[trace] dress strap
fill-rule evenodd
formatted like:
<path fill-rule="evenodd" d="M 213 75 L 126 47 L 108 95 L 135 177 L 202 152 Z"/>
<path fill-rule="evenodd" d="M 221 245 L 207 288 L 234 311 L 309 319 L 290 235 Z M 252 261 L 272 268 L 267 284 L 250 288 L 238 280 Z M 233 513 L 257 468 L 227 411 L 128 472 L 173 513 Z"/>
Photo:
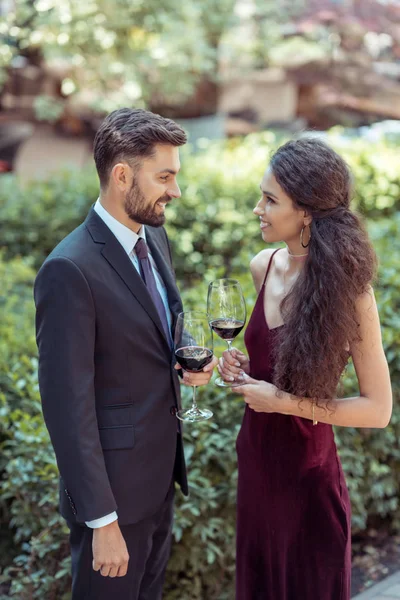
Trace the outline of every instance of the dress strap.
<path fill-rule="evenodd" d="M 282 249 L 283 248 L 279 248 L 275 250 L 270 257 L 266 273 L 264 279 L 262 288 L 263 286 L 264 288 L 266 281 L 267 277 L 269 273 L 272 262 L 272 260 L 274 256 L 278 251 Z"/>

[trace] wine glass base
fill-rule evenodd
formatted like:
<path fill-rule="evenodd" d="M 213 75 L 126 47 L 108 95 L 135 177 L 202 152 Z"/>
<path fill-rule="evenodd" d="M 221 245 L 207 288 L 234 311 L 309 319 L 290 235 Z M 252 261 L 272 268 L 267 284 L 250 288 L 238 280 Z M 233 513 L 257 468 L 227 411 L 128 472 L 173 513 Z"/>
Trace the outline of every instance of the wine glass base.
<path fill-rule="evenodd" d="M 240 381 L 227 382 L 222 379 L 220 377 L 215 380 L 214 384 L 219 387 L 228 388 L 238 387 L 239 386 L 244 385 L 245 381 L 239 382 Z"/>
<path fill-rule="evenodd" d="M 207 409 L 189 408 L 191 409 L 182 410 L 178 411 L 176 415 L 179 420 L 187 422 L 197 422 L 204 421 L 210 419 L 213 415 L 212 411 Z"/>

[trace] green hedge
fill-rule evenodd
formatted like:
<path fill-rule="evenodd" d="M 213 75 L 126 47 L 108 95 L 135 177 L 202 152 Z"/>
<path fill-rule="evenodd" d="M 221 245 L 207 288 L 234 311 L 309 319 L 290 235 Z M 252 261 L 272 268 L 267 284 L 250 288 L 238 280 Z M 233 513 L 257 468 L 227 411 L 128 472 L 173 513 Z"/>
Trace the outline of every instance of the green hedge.
<path fill-rule="evenodd" d="M 0 553 L 3 570 L 0 581 L 6 591 L 11 585 L 9 596 L 20 599 L 68 600 L 69 560 L 65 525 L 57 513 L 57 471 L 48 436 L 41 417 L 37 378 L 37 362 L 33 322 L 32 284 L 36 267 L 55 243 L 82 219 L 97 193 L 94 174 L 76 176 L 64 175 L 50 182 L 34 184 L 20 191 L 12 177 L 0 193 L 1 240 L 6 240 L 3 259 L 0 263 L 0 437 L 1 443 L 0 466 L 3 476 L 0 508 L 4 523 L 10 520 L 14 545 L 6 538 Z M 259 230 L 250 210 L 258 197 L 257 187 L 266 159 L 266 148 L 274 144 L 273 138 L 252 136 L 245 143 L 210 146 L 204 156 L 184 157 L 185 170 L 181 179 L 183 198 L 169 207 L 169 230 L 173 243 L 181 289 L 186 308 L 205 308 L 207 282 L 218 274 L 230 273 L 241 280 L 250 311 L 256 297 L 248 272 L 249 258 L 261 248 Z M 241 399 L 209 384 L 199 392 L 199 403 L 212 409 L 216 415 L 211 422 L 186 427 L 186 444 L 191 490 L 189 501 L 178 495 L 174 532 L 175 540 L 166 583 L 165 600 L 227 600 L 233 597 L 236 467 L 235 442 L 243 410 Z M 337 439 L 352 498 L 354 531 L 365 529 L 368 518 L 390 518 L 396 529 L 400 524 L 399 494 L 400 490 L 400 413 L 396 406 L 390 426 L 384 430 L 337 429 Z M 400 251 L 398 201 L 392 187 L 393 196 L 387 195 L 385 212 L 392 213 L 391 219 L 370 219 L 369 228 L 381 261 L 377 294 L 386 353 L 389 361 L 395 396 L 400 397 L 400 283 L 397 276 Z M 349 157 L 368 178 L 363 187 L 371 193 L 363 209 L 374 218 L 378 213 L 372 199 L 382 174 L 365 151 L 359 159 L 353 146 Z M 345 377 L 346 394 L 355 389 L 354 373 L 350 367 Z M 184 389 L 184 403 L 190 403 L 190 389 Z M 217 345 L 217 355 L 224 348 Z M 24 258 L 13 258 L 18 253 Z"/>
<path fill-rule="evenodd" d="M 175 243 L 175 263 L 178 279 L 188 285 L 200 280 L 208 273 L 245 272 L 249 259 L 260 246 L 258 223 L 251 213 L 259 198 L 259 184 L 270 154 L 279 143 L 272 132 L 249 136 L 244 140 L 231 140 L 225 143 L 212 143 L 202 153 L 191 157 L 185 147 L 182 151 L 182 169 L 179 180 L 183 194 L 181 199 L 173 202 L 167 209 L 169 234 Z M 98 185 L 94 169 L 84 172 L 72 172 L 60 174 L 48 181 L 32 183 L 25 187 L 19 187 L 13 176 L 2 176 L 0 192 L 0 247 L 4 248 L 7 257 L 31 256 L 37 268 L 54 246 L 84 219 L 90 206 L 98 196 Z M 393 147 L 370 143 L 360 140 L 342 141 L 334 130 L 330 135 L 330 141 L 344 156 L 352 167 L 356 180 L 355 205 L 369 218 L 387 216 L 400 209 L 400 172 L 397 166 L 398 156 Z"/>

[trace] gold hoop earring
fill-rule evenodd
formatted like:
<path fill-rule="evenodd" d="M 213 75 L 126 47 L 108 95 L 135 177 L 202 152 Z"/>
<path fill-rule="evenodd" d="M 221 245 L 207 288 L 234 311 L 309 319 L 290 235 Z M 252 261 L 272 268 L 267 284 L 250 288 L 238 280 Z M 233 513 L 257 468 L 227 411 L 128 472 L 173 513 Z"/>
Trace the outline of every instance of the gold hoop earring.
<path fill-rule="evenodd" d="M 308 243 L 305 245 L 304 246 L 303 239 L 303 234 L 306 227 L 307 226 L 303 226 L 303 227 L 300 234 L 300 241 L 301 245 L 303 248 L 307 248 L 309 246 L 311 238 L 311 232 L 310 230 L 310 235 Z"/>

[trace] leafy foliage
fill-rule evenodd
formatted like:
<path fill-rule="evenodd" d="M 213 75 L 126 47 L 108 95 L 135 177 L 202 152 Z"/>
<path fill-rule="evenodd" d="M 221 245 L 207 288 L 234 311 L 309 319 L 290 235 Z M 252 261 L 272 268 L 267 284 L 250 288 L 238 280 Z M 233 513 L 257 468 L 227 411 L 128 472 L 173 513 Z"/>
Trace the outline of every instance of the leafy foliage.
<path fill-rule="evenodd" d="M 62 89 L 65 94 L 74 94 L 83 90 L 85 99 L 94 108 L 107 112 L 124 105 L 141 106 L 167 102 L 174 104 L 186 100 L 193 92 L 197 83 L 205 76 L 216 77 L 219 41 L 225 29 L 234 21 L 234 0 L 205 0 L 180 3 L 172 0 L 112 0 L 93 0 L 83 3 L 78 0 L 19 0 L 0 26 L 0 85 L 6 78 L 6 68 L 15 56 L 37 54 L 44 56 L 49 64 L 62 64 L 69 69 Z"/>
<path fill-rule="evenodd" d="M 251 257 L 262 247 L 257 222 L 251 212 L 259 198 L 259 184 L 270 154 L 282 140 L 271 132 L 248 136 L 244 141 L 235 139 L 219 143 L 204 143 L 204 151 L 192 156 L 187 148 L 182 149 L 182 171 L 178 178 L 184 196 L 167 207 L 168 231 L 174 245 L 175 265 L 178 279 L 189 286 L 207 276 L 211 278 L 219 273 L 245 273 Z M 13 176 L 2 176 L 2 186 L 0 190 L 0 247 L 4 248 L 6 259 L 18 255 L 31 257 L 38 268 L 51 249 L 86 217 L 88 210 L 98 195 L 98 184 L 94 169 L 82 173 L 70 172 L 61 173 L 45 182 L 39 181 L 20 187 Z M 338 136 L 339 130 L 335 130 L 328 139 L 348 161 L 355 175 L 355 206 L 367 217 L 375 218 L 389 215 L 400 209 L 400 176 L 397 167 L 398 156 L 394 147 L 353 140 L 349 143 Z"/>
<path fill-rule="evenodd" d="M 12 563 L 3 565 L 6 569 L 2 579 L 11 585 L 12 595 L 19 598 L 60 598 L 57 581 L 52 578 L 64 568 L 64 560 L 68 555 L 64 525 L 61 518 L 55 510 L 57 503 L 57 468 L 47 432 L 42 418 L 37 376 L 37 357 L 34 335 L 34 308 L 32 294 L 34 271 L 25 261 L 15 259 L 9 262 L 0 261 L 0 279 L 2 283 L 0 295 L 0 309 L 2 316 L 0 329 L 0 437 L 2 450 L 0 454 L 0 471 L 3 475 L 0 505 L 4 523 L 8 522 L 13 531 L 16 553 Z"/>
<path fill-rule="evenodd" d="M 37 359 L 34 335 L 32 288 L 35 269 L 54 245 L 84 218 L 90 205 L 97 198 L 97 185 L 94 173 L 66 174 L 47 182 L 35 183 L 20 189 L 13 178 L 6 179 L 0 194 L 1 236 L 4 254 L 0 264 L 0 417 L 0 469 L 3 477 L 0 510 L 5 524 L 9 519 L 15 548 L 11 554 L 1 552 L 4 570 L 0 582 L 11 596 L 19 599 L 68 600 L 69 564 L 66 527 L 57 513 L 57 472 L 53 454 L 41 415 L 37 378 Z M 214 144 L 207 147 L 204 155 L 184 156 L 181 183 L 183 198 L 169 207 L 169 231 L 173 244 L 178 276 L 186 308 L 205 309 L 207 282 L 227 272 L 241 280 L 249 311 L 254 304 L 255 294 L 248 271 L 249 260 L 262 246 L 256 221 L 250 213 L 258 197 L 258 184 L 267 160 L 267 153 L 278 141 L 270 134 L 251 137 L 240 143 Z M 178 494 L 174 532 L 175 542 L 167 576 L 165 597 L 169 600 L 227 600 L 233 597 L 235 530 L 236 459 L 235 442 L 243 409 L 241 399 L 209 384 L 199 391 L 198 404 L 212 408 L 215 416 L 211 422 L 188 426 L 185 433 L 191 492 L 188 501 Z M 397 276 L 400 252 L 399 176 L 390 166 L 391 149 L 380 147 L 380 158 L 372 147 L 360 148 L 353 144 L 344 151 L 356 174 L 358 186 L 356 200 L 364 213 L 371 216 L 368 227 L 381 261 L 376 293 L 381 317 L 384 345 L 390 368 L 395 398 L 400 396 L 400 283 Z M 400 525 L 400 413 L 397 406 L 390 424 L 385 430 L 337 429 L 336 436 L 352 499 L 354 531 L 364 529 L 369 518 L 388 518 L 397 529 Z M 346 395 L 358 390 L 354 373 L 350 366 L 344 378 Z M 183 404 L 190 404 L 190 389 L 183 390 Z M 216 344 L 217 356 L 225 348 Z M 243 335 L 237 343 L 243 350 Z M 388 217 L 376 219 L 381 213 Z"/>

